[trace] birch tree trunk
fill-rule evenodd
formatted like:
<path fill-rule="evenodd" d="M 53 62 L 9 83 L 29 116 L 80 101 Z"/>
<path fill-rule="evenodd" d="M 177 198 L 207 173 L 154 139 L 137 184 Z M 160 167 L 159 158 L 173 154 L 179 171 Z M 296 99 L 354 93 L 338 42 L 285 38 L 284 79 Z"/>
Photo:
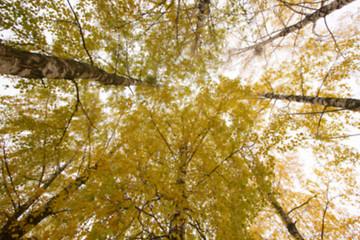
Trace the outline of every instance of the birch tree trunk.
<path fill-rule="evenodd" d="M 292 101 L 299 102 L 308 103 L 316 105 L 321 105 L 325 107 L 335 107 L 347 109 L 355 111 L 359 111 L 360 109 L 360 100 L 358 99 L 346 98 L 341 98 L 319 97 L 302 96 L 298 95 L 292 95 L 278 94 L 266 93 L 264 94 L 258 94 L 259 96 L 270 99 L 275 99 Z"/>
<path fill-rule="evenodd" d="M 337 10 L 354 1 L 356 0 L 336 0 L 320 8 L 314 12 L 310 14 L 307 14 L 303 19 L 296 23 L 292 25 L 286 27 L 282 29 L 276 34 L 267 38 L 267 39 L 256 44 L 245 48 L 241 49 L 241 51 L 246 51 L 252 49 L 262 48 L 265 45 L 281 37 L 284 37 L 290 33 L 294 32 L 301 29 L 310 23 L 314 23 L 321 18 L 322 18 Z"/>
<path fill-rule="evenodd" d="M 179 156 L 179 166 L 176 173 L 177 175 L 177 180 L 176 185 L 177 195 L 175 199 L 174 204 L 176 208 L 176 212 L 172 217 L 169 228 L 169 240 L 185 240 L 186 216 L 186 200 L 187 196 L 186 189 L 187 167 L 186 148 L 181 148 Z"/>
<path fill-rule="evenodd" d="M 53 56 L 48 56 L 41 54 L 20 50 L 3 44 L 0 41 L 0 74 L 7 74 L 20 77 L 35 79 L 49 78 L 50 79 L 86 79 L 96 81 L 105 85 L 121 85 L 125 86 L 134 85 L 150 85 L 149 83 L 128 77 L 119 76 L 115 74 L 111 74 L 95 66 L 85 63 Z"/>
<path fill-rule="evenodd" d="M 295 224 L 291 219 L 287 213 L 281 206 L 274 197 L 269 194 L 268 197 L 271 204 L 275 209 L 285 225 L 289 233 L 297 240 L 304 240 L 304 239 L 298 230 Z"/>
<path fill-rule="evenodd" d="M 210 11 L 209 8 L 210 4 L 210 0 L 200 0 L 197 7 L 199 12 L 198 13 L 195 33 L 195 42 L 193 48 L 194 52 L 195 51 L 200 47 L 199 41 L 200 43 L 201 34 L 204 27 L 204 22 Z"/>

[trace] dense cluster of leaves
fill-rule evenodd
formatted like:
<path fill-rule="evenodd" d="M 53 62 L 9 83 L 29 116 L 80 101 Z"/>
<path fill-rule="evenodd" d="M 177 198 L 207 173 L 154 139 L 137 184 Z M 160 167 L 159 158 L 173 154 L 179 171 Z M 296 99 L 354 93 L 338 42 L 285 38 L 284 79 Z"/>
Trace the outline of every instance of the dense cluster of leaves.
<path fill-rule="evenodd" d="M 345 4 L 340 1 L 283 1 L 157 0 L 119 1 L 111 0 L 53 1 L 0 1 L 1 43 L 25 50 L 89 63 L 108 72 L 158 85 L 154 87 L 103 86 L 85 79 L 11 79 L 18 95 L 1 95 L 0 116 L 1 179 L 0 184 L 0 239 L 34 238 L 43 239 L 284 239 L 290 236 L 300 239 L 353 239 L 358 237 L 359 219 L 358 149 L 343 138 L 357 134 L 359 117 L 357 112 L 314 105 L 275 102 L 256 97 L 261 93 L 273 93 L 344 98 L 358 96 L 353 86 L 359 71 L 359 17 L 356 13 L 348 27 L 331 32 L 326 19 L 323 27 L 316 26 L 317 20 L 279 37 L 275 35 L 329 4 Z M 222 75 L 227 57 L 236 62 L 240 61 L 241 75 L 232 80 Z"/>

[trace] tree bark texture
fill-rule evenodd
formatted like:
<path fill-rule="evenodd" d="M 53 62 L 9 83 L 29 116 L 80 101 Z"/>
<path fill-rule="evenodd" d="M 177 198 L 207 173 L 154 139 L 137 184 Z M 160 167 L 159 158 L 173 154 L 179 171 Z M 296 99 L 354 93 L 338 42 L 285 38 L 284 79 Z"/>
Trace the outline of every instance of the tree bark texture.
<path fill-rule="evenodd" d="M 196 26 L 195 35 L 195 40 L 194 44 L 193 49 L 195 52 L 200 46 L 200 41 L 202 30 L 203 30 L 206 17 L 209 15 L 210 10 L 209 8 L 210 4 L 210 0 L 199 0 L 198 7 L 197 5 L 198 11 L 197 19 L 198 19 Z"/>
<path fill-rule="evenodd" d="M 278 94 L 267 93 L 263 94 L 259 94 L 259 96 L 270 99 L 275 99 L 292 101 L 299 102 L 308 103 L 317 105 L 321 105 L 325 107 L 334 107 L 346 109 L 356 111 L 360 111 L 360 101 L 359 99 L 347 98 L 341 98 L 319 97 L 302 96 L 298 95 L 290 95 Z"/>
<path fill-rule="evenodd" d="M 242 49 L 242 51 L 246 51 L 252 49 L 262 48 L 265 45 L 273 41 L 278 38 L 283 37 L 284 37 L 290 33 L 294 32 L 301 29 L 310 23 L 314 23 L 321 18 L 322 18 L 352 2 L 356 0 L 336 0 L 320 8 L 314 12 L 310 14 L 307 14 L 303 19 L 298 22 L 294 24 L 284 28 L 274 35 L 269 37 L 264 41 L 258 43 L 249 47 Z"/>
<path fill-rule="evenodd" d="M 177 174 L 176 189 L 178 196 L 174 202 L 174 204 L 176 207 L 176 211 L 172 217 L 169 228 L 169 240 L 184 240 L 186 232 L 186 210 L 187 192 L 186 188 L 187 172 L 187 152 L 186 147 L 181 147 L 179 153 L 179 166 L 177 170 Z"/>
<path fill-rule="evenodd" d="M 49 78 L 50 79 L 86 79 L 96 81 L 105 85 L 121 85 L 125 86 L 134 85 L 149 85 L 149 83 L 128 77 L 119 76 L 115 74 L 111 74 L 95 66 L 85 63 L 53 56 L 48 56 L 41 54 L 21 50 L 5 45 L 0 42 L 0 74 L 7 74 L 20 77 L 35 79 Z"/>
<path fill-rule="evenodd" d="M 276 200 L 275 198 L 269 195 L 269 199 L 271 203 L 271 204 L 275 209 L 285 225 L 288 231 L 291 235 L 293 237 L 297 240 L 304 240 L 304 239 L 298 230 L 295 224 L 286 212 Z"/>

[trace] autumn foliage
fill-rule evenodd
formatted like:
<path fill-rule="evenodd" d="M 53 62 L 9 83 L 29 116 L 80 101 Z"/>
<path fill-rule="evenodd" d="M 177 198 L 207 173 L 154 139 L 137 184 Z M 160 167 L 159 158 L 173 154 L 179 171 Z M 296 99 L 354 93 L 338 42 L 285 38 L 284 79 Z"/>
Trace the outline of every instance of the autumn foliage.
<path fill-rule="evenodd" d="M 0 130 L 1 169 L 0 192 L 0 239 L 237 239 L 360 239 L 359 156 L 357 141 L 360 97 L 358 93 L 360 17 L 358 1 L 345 0 L 323 1 L 282 1 L 152 0 L 106 1 L 100 0 L 66 1 L 14 0 L 0 3 L 0 69 L 1 77 Z"/>

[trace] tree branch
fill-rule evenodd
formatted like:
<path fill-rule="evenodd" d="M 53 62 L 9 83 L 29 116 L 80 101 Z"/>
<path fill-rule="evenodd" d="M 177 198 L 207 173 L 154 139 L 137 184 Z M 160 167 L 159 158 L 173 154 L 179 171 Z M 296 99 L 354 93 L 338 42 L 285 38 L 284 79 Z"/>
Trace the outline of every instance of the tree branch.
<path fill-rule="evenodd" d="M 88 56 L 92 66 L 93 65 L 94 65 L 92 58 L 86 46 L 86 45 L 82 29 L 81 25 L 77 16 L 77 15 L 72 7 L 72 6 L 69 0 L 67 0 L 69 6 L 74 16 L 76 24 L 79 29 L 82 41 L 83 46 Z"/>
<path fill-rule="evenodd" d="M 5 224 L 1 227 L 1 232 L 8 232 L 11 227 L 12 226 L 16 226 L 17 224 L 16 222 L 18 218 L 28 210 L 33 204 L 44 192 L 52 183 L 66 168 L 72 161 L 75 157 L 79 151 L 80 147 L 78 147 L 74 154 L 63 166 L 58 169 L 40 186 L 33 194 L 28 200 L 20 205 L 19 206 L 11 216 L 9 216 Z M 2 239 L 1 236 L 2 236 L 0 233 L 0 239 Z"/>
<path fill-rule="evenodd" d="M 326 215 L 329 205 L 330 201 L 328 196 L 329 190 L 329 183 L 327 184 L 326 197 L 326 204 L 324 209 L 323 212 L 322 222 L 321 227 L 321 240 L 325 239 L 324 238 L 325 223 L 325 219 Z"/>
<path fill-rule="evenodd" d="M 98 162 L 95 165 L 91 167 L 86 169 L 81 176 L 77 177 L 74 181 L 70 183 L 58 193 L 51 198 L 44 204 L 35 211 L 31 212 L 25 217 L 19 221 L 13 223 L 7 226 L 2 227 L 0 234 L 0 240 L 12 240 L 19 239 L 23 236 L 44 219 L 48 217 L 57 213 L 58 211 L 54 210 L 57 203 L 63 201 L 68 198 L 70 194 L 76 191 L 81 186 L 87 182 L 90 177 L 91 173 L 98 168 Z"/>
<path fill-rule="evenodd" d="M 307 201 L 300 205 L 296 207 L 295 207 L 292 209 L 287 213 L 288 215 L 292 212 L 304 206 L 309 203 L 312 199 L 316 197 L 316 195 L 315 195 L 311 197 L 307 200 Z"/>

